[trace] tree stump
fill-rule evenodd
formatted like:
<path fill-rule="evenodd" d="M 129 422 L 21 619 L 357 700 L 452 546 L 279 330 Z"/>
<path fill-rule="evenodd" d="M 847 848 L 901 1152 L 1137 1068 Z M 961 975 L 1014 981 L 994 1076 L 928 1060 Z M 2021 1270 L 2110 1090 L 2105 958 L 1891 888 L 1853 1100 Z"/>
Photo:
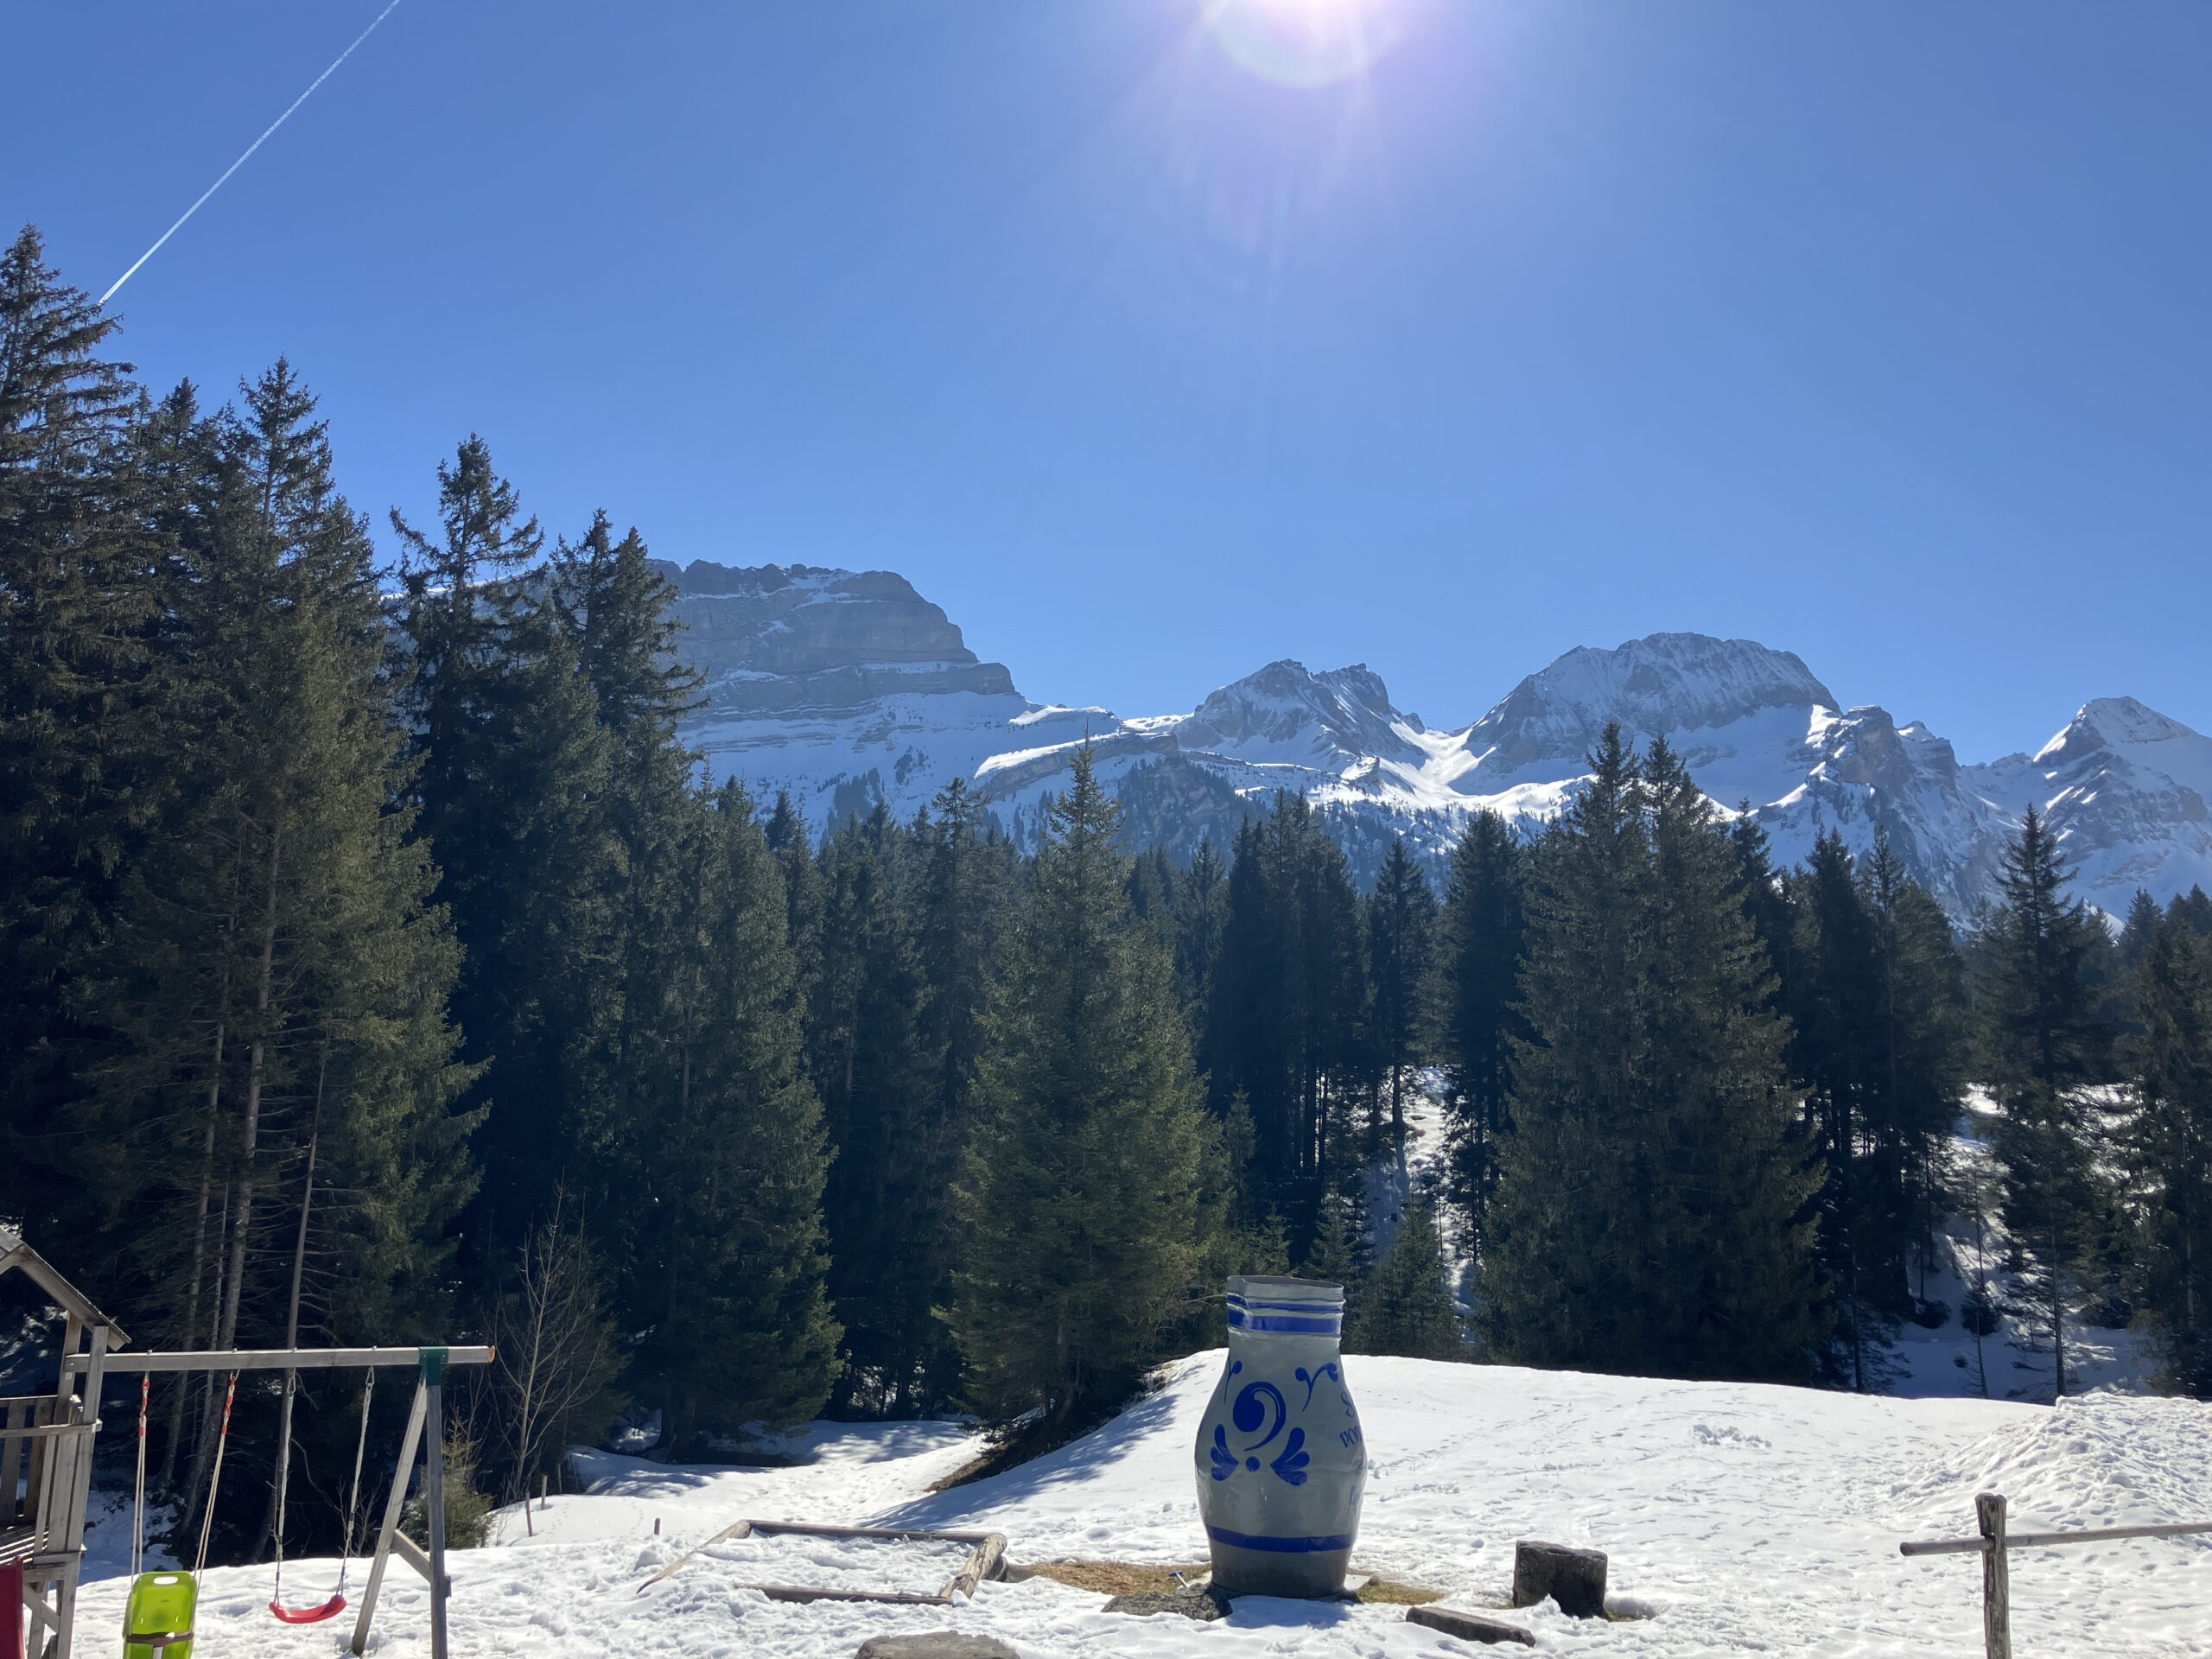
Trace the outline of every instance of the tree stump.
<path fill-rule="evenodd" d="M 1549 1598 L 1556 1601 L 1562 1611 L 1575 1618 L 1604 1618 L 1608 1561 L 1603 1552 L 1524 1540 L 1517 1543 L 1511 1604 L 1515 1608 L 1535 1605 Z"/>

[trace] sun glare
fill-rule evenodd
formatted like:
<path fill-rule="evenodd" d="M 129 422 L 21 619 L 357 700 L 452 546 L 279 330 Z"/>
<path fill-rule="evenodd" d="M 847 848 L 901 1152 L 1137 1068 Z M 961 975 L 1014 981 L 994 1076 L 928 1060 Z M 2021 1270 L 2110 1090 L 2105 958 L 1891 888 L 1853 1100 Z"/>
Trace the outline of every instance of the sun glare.
<path fill-rule="evenodd" d="M 1211 0 L 1207 18 L 1213 33 L 1230 58 L 1249 73 L 1287 87 L 1319 87 L 1360 76 L 1394 44 L 1402 30 L 1403 0 Z"/>

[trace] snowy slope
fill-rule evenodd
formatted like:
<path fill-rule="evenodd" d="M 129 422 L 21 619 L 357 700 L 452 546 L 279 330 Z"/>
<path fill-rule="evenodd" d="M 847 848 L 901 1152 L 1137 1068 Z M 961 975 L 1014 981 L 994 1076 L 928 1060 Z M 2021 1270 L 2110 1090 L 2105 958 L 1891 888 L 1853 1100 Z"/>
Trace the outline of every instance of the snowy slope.
<path fill-rule="evenodd" d="M 1018 842 L 1034 840 L 1046 795 L 1064 788 L 1075 751 L 1086 742 L 1129 810 L 1132 836 L 1186 856 L 1206 836 L 1219 843 L 1277 791 L 1304 791 L 1345 845 L 1356 873 L 1370 876 L 1395 835 L 1438 868 L 1471 812 L 1493 809 L 1533 834 L 1572 798 L 1605 723 L 1618 720 L 1639 747 L 1662 736 L 1681 752 L 1708 795 L 1731 811 L 1747 806 L 1768 829 L 1783 862 L 1802 859 L 1821 831 L 1834 830 L 1862 853 L 1884 832 L 1916 876 L 1961 918 L 1989 895 L 2004 844 L 2031 804 L 2049 814 L 2079 868 L 2079 891 L 2119 913 L 2140 884 L 2162 900 L 2212 877 L 2212 741 L 2129 699 L 2098 700 L 2037 753 L 1962 766 L 1946 740 L 1874 706 L 1847 708 L 1798 657 L 1750 640 L 1662 632 L 1608 650 L 1578 648 L 1529 675 L 1470 726 L 1441 730 L 1394 706 L 1382 677 L 1363 664 L 1319 671 L 1285 658 L 1220 688 L 1188 713 L 1122 718 L 1102 708 L 1031 702 L 1001 664 L 979 660 L 948 618 L 894 574 L 697 564 L 677 572 L 686 652 L 707 671 L 706 703 L 685 728 L 716 777 L 744 777 L 765 802 L 785 790 L 817 830 L 883 801 L 904 818 L 957 776 L 967 778 Z"/>
<path fill-rule="evenodd" d="M 1355 1357 L 1346 1365 L 1375 1456 L 1354 1569 L 1440 1589 L 1465 1606 L 1503 1603 L 1516 1537 L 1541 1537 L 1605 1548 L 1624 1622 L 1579 1624 L 1544 1608 L 1513 1614 L 1556 1654 L 1665 1656 L 1748 1651 L 1834 1656 L 1964 1654 L 1979 1650 L 1978 1571 L 1968 1558 L 1900 1559 L 1899 1540 L 1967 1531 L 1975 1491 L 2005 1491 L 2017 1529 L 2153 1522 L 2212 1516 L 2212 1409 L 2189 1402 L 2096 1394 L 2056 1410 L 1980 1401 L 1882 1399 L 1765 1387 L 1672 1382 Z M 974 1449 L 948 1425 L 817 1426 L 804 1465 L 775 1469 L 676 1468 L 593 1456 L 590 1495 L 555 1498 L 527 1540 L 517 1513 L 501 1516 L 501 1544 L 453 1556 L 454 1653 L 842 1659 L 871 1633 L 951 1627 L 999 1635 L 1029 1659 L 1053 1656 L 1439 1656 L 1469 1649 L 1402 1621 L 1400 1609 L 1246 1599 L 1223 1626 L 1103 1614 L 1103 1598 L 1039 1580 L 987 1586 L 955 1609 L 772 1603 L 734 1586 L 762 1568 L 760 1559 L 702 1559 L 641 1595 L 637 1587 L 677 1553 L 741 1516 L 1001 1529 L 1016 1562 L 1065 1558 L 1187 1562 L 1203 1558 L 1190 1446 L 1222 1356 L 1215 1351 L 1167 1366 L 1161 1389 L 1093 1434 L 1020 1469 L 935 1496 L 925 1491 Z M 2017 1555 L 2012 1566 L 2018 1652 L 2133 1659 L 2206 1652 L 2212 1629 L 2212 1546 L 2192 1541 L 2102 1545 Z M 338 1626 L 285 1628 L 268 1617 L 265 1568 L 211 1572 L 200 1622 L 206 1653 L 248 1659 L 330 1654 Z M 426 1651 L 422 1588 L 401 1568 L 380 1620 L 380 1655 L 410 1659 Z M 124 1582 L 113 1578 L 86 1588 L 80 1618 L 92 1647 L 119 1619 Z M 851 1574 L 863 1569 L 850 1554 L 813 1546 L 773 1560 L 779 1573 Z M 288 1568 L 288 1589 L 330 1582 L 328 1562 Z"/>

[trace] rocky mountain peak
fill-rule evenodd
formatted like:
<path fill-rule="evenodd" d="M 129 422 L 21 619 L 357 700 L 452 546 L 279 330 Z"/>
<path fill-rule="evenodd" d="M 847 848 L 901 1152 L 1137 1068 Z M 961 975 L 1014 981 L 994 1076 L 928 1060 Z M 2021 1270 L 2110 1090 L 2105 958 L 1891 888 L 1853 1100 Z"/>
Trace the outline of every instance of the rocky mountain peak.
<path fill-rule="evenodd" d="M 1318 672 L 1286 658 L 1211 693 L 1175 730 L 1182 748 L 1218 752 L 1249 760 L 1312 760 L 1334 750 L 1348 756 L 1419 760 L 1420 752 L 1399 729 L 1406 720 L 1393 708 L 1382 678 L 1363 664 Z"/>
<path fill-rule="evenodd" d="M 1470 730 L 1466 746 L 1493 774 L 1540 760 L 1575 760 L 1594 747 L 1606 723 L 1617 720 L 1637 738 L 1722 727 L 1767 709 L 1838 709 L 1841 703 L 1796 655 L 1747 640 L 1686 632 L 1662 632 L 1631 640 L 1611 650 L 1583 647 L 1566 652 L 1544 669 L 1526 677 Z"/>
<path fill-rule="evenodd" d="M 857 572 L 801 565 L 732 567 L 700 560 L 683 569 L 656 560 L 656 566 L 679 590 L 676 614 L 685 628 L 683 652 L 706 673 L 709 708 L 746 714 L 851 709 L 887 694 L 949 691 L 1014 696 L 1011 677 L 1001 664 L 981 662 L 940 607 L 921 597 L 904 577 L 885 571 Z"/>
<path fill-rule="evenodd" d="M 2074 718 L 2033 757 L 2037 765 L 2063 766 L 2097 751 L 2149 745 L 2205 741 L 2197 733 L 2130 696 L 2094 699 L 2082 707 Z"/>

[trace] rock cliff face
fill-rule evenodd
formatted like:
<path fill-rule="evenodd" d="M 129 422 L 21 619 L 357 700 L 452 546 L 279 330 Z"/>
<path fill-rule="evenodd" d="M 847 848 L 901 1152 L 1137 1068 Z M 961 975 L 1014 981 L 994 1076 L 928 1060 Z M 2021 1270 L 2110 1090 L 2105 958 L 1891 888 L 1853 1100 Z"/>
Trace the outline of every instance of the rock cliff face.
<path fill-rule="evenodd" d="M 1748 640 L 1662 632 L 1609 649 L 1578 648 L 1524 679 L 1471 726 L 1441 732 L 1393 706 L 1382 678 L 1364 665 L 1318 671 L 1286 658 L 1222 687 L 1188 714 L 1122 719 L 1101 708 L 1035 703 L 1019 694 L 1004 666 L 978 659 L 946 615 L 896 574 L 702 563 L 663 569 L 679 588 L 683 651 L 706 671 L 706 704 L 686 729 L 716 776 L 744 777 L 765 803 L 785 790 L 817 830 L 883 801 L 902 817 L 925 805 L 954 776 L 966 777 L 1008 833 L 1027 845 L 1040 831 L 1045 797 L 1063 788 L 1075 750 L 1085 741 L 1124 805 L 1132 839 L 1186 856 L 1206 837 L 1222 848 L 1243 817 L 1284 789 L 1306 792 L 1364 877 L 1400 835 L 1438 871 L 1471 812 L 1492 809 L 1532 836 L 1573 797 L 1605 723 L 1618 720 L 1640 747 L 1663 735 L 1722 808 L 1751 812 L 1769 831 L 1779 862 L 1796 862 L 1830 829 L 1862 853 L 1885 835 L 1914 874 L 1962 918 L 1991 893 L 2004 845 L 2030 804 L 2048 815 L 2077 868 L 2077 891 L 2118 913 L 2139 884 L 2161 899 L 2212 880 L 2212 741 L 2127 698 L 2094 701 L 2037 753 L 1962 766 L 1945 740 L 1872 706 L 1846 709 L 1799 658 Z"/>
<path fill-rule="evenodd" d="M 852 573 L 799 566 L 736 569 L 701 561 L 682 569 L 658 561 L 658 568 L 679 589 L 687 653 L 708 674 L 709 695 L 718 707 L 752 714 L 855 709 L 887 695 L 957 692 L 1011 696 L 1014 689 L 1004 665 L 980 662 L 939 607 L 922 599 L 904 578 L 887 572 Z"/>

